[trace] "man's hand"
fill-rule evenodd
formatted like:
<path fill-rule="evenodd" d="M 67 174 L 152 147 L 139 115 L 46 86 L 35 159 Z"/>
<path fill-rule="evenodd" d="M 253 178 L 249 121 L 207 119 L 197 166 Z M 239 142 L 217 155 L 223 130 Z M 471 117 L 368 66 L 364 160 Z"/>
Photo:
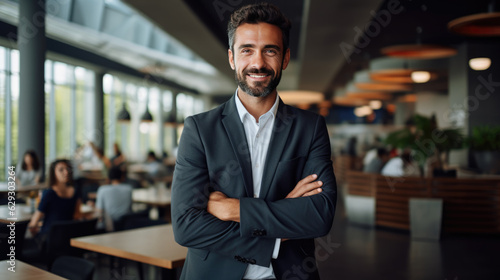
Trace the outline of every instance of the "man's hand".
<path fill-rule="evenodd" d="M 240 204 L 239 199 L 229 198 L 221 192 L 215 191 L 210 194 L 208 203 L 207 208 L 207 212 L 220 219 L 224 221 L 229 221 L 240 222 Z"/>
<path fill-rule="evenodd" d="M 287 198 L 291 198 L 304 197 L 314 195 L 319 193 L 322 191 L 321 186 L 324 184 L 320 181 L 314 181 L 318 178 L 316 174 L 312 174 L 299 181 L 295 187 L 286 197 Z"/>

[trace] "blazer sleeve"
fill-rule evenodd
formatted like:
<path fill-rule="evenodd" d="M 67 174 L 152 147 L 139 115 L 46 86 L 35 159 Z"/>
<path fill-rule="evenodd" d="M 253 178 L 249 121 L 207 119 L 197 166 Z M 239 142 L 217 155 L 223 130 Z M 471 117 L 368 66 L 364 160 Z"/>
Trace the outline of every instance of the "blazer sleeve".
<path fill-rule="evenodd" d="M 300 172 L 303 178 L 311 174 L 318 174 L 318 180 L 323 181 L 322 192 L 312 196 L 279 200 L 273 202 L 252 198 L 240 198 L 240 227 L 241 235 L 246 237 L 258 235 L 268 238 L 280 238 L 297 239 L 314 238 L 326 235 L 330 231 L 333 221 L 337 196 L 337 190 L 331 157 L 331 151 L 329 138 L 324 118 L 318 115 L 311 143 L 305 143 L 310 146 L 308 158 L 303 170 L 289 170 L 289 172 Z"/>
<path fill-rule="evenodd" d="M 172 221 L 175 239 L 181 246 L 212 251 L 237 259 L 243 258 L 252 263 L 263 266 L 270 266 L 275 240 L 251 237 L 241 237 L 240 232 L 240 224 L 235 222 L 228 222 L 220 220 L 206 211 L 210 187 L 211 187 L 206 155 L 202 141 L 199 135 L 199 129 L 194 118 L 190 117 L 185 120 L 183 132 L 179 146 L 172 187 Z"/>

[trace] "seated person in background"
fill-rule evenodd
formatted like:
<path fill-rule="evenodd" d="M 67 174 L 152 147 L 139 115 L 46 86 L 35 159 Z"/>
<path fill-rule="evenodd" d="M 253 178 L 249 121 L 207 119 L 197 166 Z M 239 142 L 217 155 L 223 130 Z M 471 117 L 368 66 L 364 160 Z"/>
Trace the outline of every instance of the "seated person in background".
<path fill-rule="evenodd" d="M 121 151 L 120 147 L 119 147 L 118 143 L 115 142 L 113 145 L 114 155 L 110 160 L 111 167 L 112 166 L 119 166 L 123 169 L 125 169 L 125 165 L 126 161 L 125 157 Z"/>
<path fill-rule="evenodd" d="M 22 162 L 19 163 L 16 172 L 16 178 L 18 181 L 18 185 L 23 186 L 30 186 L 38 184 L 40 182 L 42 175 L 42 169 L 40 165 L 39 160 L 34 150 L 27 150 L 23 156 Z"/>
<path fill-rule="evenodd" d="M 384 166 L 388 159 L 388 152 L 384 149 L 386 148 L 379 148 L 377 149 L 376 150 L 376 157 L 371 160 L 368 164 L 364 165 L 363 172 L 371 173 L 375 173 L 379 174 Z"/>
<path fill-rule="evenodd" d="M 150 183 L 153 183 L 155 179 L 159 179 L 166 175 L 166 168 L 165 166 L 160 159 L 158 159 L 153 151 L 149 151 L 146 158 L 145 167 L 147 171 L 147 178 Z"/>
<path fill-rule="evenodd" d="M 57 221 L 67 221 L 81 218 L 80 208 L 81 202 L 78 190 L 73 186 L 72 175 L 72 168 L 69 160 L 61 159 L 53 162 L 49 167 L 48 189 L 43 192 L 40 203 L 29 224 L 28 227 L 33 236 L 39 240 L 41 245 L 45 240 L 45 238 L 52 224 Z M 38 224 L 43 218 L 43 224 L 40 230 Z"/>
<path fill-rule="evenodd" d="M 381 171 L 381 175 L 388 176 L 398 177 L 414 175 L 413 172 L 409 172 L 411 165 L 411 156 L 409 152 L 404 152 L 401 156 L 397 156 L 395 157 L 390 159 L 384 166 Z"/>
<path fill-rule="evenodd" d="M 98 226 L 99 229 L 106 229 L 106 231 L 113 231 L 115 223 L 119 221 L 127 213 L 131 212 L 132 198 L 132 185 L 122 183 L 124 178 L 124 173 L 119 166 L 114 166 L 109 169 L 108 176 L 110 181 L 110 185 L 104 185 L 99 188 L 97 193 L 96 208 L 96 213 L 100 218 Z"/>

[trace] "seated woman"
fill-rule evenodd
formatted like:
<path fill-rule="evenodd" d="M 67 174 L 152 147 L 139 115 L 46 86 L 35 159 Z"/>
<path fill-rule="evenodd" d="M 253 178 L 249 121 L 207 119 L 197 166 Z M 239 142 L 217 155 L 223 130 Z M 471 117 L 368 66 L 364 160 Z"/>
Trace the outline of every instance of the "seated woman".
<path fill-rule="evenodd" d="M 31 186 L 35 185 L 39 183 L 41 179 L 42 171 L 38 158 L 34 150 L 27 150 L 23 156 L 22 162 L 20 162 L 16 170 L 16 177 L 20 186 Z"/>
<path fill-rule="evenodd" d="M 72 168 L 69 160 L 60 159 L 55 161 L 50 165 L 48 183 L 49 188 L 43 192 L 40 203 L 29 224 L 28 227 L 33 236 L 43 243 L 52 224 L 57 221 L 66 221 L 80 218 L 80 209 L 81 201 L 77 189 L 73 186 L 72 175 Z M 43 218 L 43 224 L 40 230 L 38 224 Z"/>

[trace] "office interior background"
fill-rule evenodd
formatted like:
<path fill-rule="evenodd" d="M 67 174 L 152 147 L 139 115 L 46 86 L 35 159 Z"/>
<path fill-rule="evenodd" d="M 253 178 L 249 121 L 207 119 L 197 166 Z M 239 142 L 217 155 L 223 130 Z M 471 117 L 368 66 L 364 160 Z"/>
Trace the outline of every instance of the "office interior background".
<path fill-rule="evenodd" d="M 0 181 L 6 181 L 7 166 L 16 165 L 27 148 L 34 148 L 46 166 L 56 158 L 71 158 L 79 146 L 93 141 L 109 158 L 113 153 L 113 144 L 118 143 L 129 161 L 142 162 L 149 150 L 174 156 L 184 118 L 211 109 L 228 100 L 235 91 L 234 74 L 228 64 L 226 26 L 230 13 L 242 5 L 257 2 L 248 0 L 48 0 L 42 1 L 20 0 L 0 0 L 0 171 Z M 415 115 L 435 116 L 439 128 L 457 128 L 467 137 L 477 126 L 500 126 L 500 25 L 499 21 L 500 2 L 489 0 L 466 1 L 370 0 L 272 0 L 292 21 L 291 44 L 291 64 L 284 72 L 278 91 L 285 103 L 319 113 L 326 118 L 329 130 L 333 157 L 342 155 L 349 140 L 355 137 L 357 154 L 361 156 L 377 137 L 384 138 L 390 133 L 410 125 Z M 450 151 L 446 166 L 461 170 L 467 174 L 476 173 L 478 168 L 468 147 Z M 452 279 L 461 279 L 461 273 L 445 274 Z M 45 27 L 35 24 L 43 18 Z M 43 69 L 34 74 L 28 69 Z M 41 12 L 44 3 L 46 14 Z"/>
<path fill-rule="evenodd" d="M 131 160 L 142 160 L 148 150 L 173 154 L 182 126 L 182 120 L 187 116 L 207 110 L 227 100 L 236 90 L 233 75 L 227 61 L 227 41 L 225 27 L 230 13 L 238 7 L 251 1 L 190 1 L 46 0 L 46 33 L 43 39 L 44 88 L 35 89 L 43 102 L 44 131 L 36 140 L 18 138 L 26 128 L 20 127 L 19 118 L 28 120 L 35 116 L 26 104 L 20 104 L 20 86 L 26 83 L 20 73 L 19 44 L 32 41 L 28 38 L 18 40 L 18 28 L 23 28 L 28 36 L 35 30 L 26 16 L 20 15 L 20 1 L 2 0 L 0 4 L 1 34 L 0 73 L 1 169 L 15 163 L 29 141 L 43 142 L 43 147 L 36 147 L 46 164 L 55 158 L 71 156 L 77 147 L 92 140 L 110 156 L 113 143 L 118 142 Z M 435 114 L 440 127 L 459 127 L 466 135 L 477 125 L 498 124 L 498 83 L 495 79 L 498 69 L 498 35 L 460 34 L 448 25 L 460 17 L 496 11 L 495 1 L 298 1 L 274 1 L 292 21 L 291 47 L 292 63 L 284 73 L 279 89 L 280 95 L 287 103 L 323 114 L 330 126 L 333 153 L 339 153 L 346 140 L 354 135 L 359 138 L 358 145 L 369 145 L 374 134 L 382 135 L 407 123 L 415 113 L 428 116 Z M 467 151 L 453 151 L 449 165 L 469 167 Z M 491 64 L 487 70 L 477 71 L 470 68 L 468 60 L 479 57 L 489 58 Z M 430 81 L 417 83 L 410 79 L 409 73 L 416 70 L 428 71 Z M 420 45 L 431 49 L 420 48 L 417 55 L 397 48 Z M 130 115 L 130 122 L 119 122 L 117 117 L 124 108 Z M 382 78 L 397 77 L 389 82 L 381 82 L 372 76 L 378 72 Z M 146 111 L 152 113 L 152 122 L 140 121 Z M 1 172 L 0 179 L 5 179 L 5 172 Z M 400 83 L 397 78 L 408 79 Z"/>

